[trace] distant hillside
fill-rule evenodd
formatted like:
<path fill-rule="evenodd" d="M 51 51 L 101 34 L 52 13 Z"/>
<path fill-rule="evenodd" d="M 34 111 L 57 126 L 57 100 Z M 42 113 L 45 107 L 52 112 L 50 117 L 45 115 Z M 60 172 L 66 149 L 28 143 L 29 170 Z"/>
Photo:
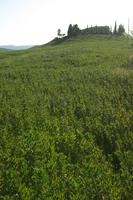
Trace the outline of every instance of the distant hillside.
<path fill-rule="evenodd" d="M 33 47 L 33 45 L 17 46 L 13 45 L 2 45 L 4 46 L 0 46 L 0 48 L 2 48 L 10 50 L 22 50 L 27 49 Z"/>
<path fill-rule="evenodd" d="M 10 51 L 10 49 L 2 48 L 0 48 L 0 52 Z"/>

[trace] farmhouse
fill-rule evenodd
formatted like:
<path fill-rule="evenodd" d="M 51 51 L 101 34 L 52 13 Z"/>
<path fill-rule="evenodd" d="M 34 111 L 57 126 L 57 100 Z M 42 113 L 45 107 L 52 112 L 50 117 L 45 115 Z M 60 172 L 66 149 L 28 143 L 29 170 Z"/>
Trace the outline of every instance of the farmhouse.
<path fill-rule="evenodd" d="M 88 27 L 85 29 L 81 30 L 81 34 L 110 34 L 111 32 L 111 30 L 109 26 L 93 26 L 95 27 L 91 26 L 93 27 Z"/>

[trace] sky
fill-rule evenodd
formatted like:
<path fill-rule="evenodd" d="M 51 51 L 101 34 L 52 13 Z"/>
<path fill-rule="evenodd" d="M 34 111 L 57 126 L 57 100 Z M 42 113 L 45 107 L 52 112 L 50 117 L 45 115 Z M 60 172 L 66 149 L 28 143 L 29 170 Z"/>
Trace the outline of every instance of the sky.
<path fill-rule="evenodd" d="M 118 24 L 123 24 L 127 31 L 128 23 L 128 17 L 130 20 L 130 29 L 133 25 L 133 0 L 0 0 L 0 45 L 35 45 L 44 44 L 48 42 L 57 36 L 57 31 L 60 27 L 62 33 L 67 33 L 68 28 L 69 24 L 77 24 L 81 29 L 93 25 L 108 25 L 114 27 L 115 21 L 116 19 Z"/>

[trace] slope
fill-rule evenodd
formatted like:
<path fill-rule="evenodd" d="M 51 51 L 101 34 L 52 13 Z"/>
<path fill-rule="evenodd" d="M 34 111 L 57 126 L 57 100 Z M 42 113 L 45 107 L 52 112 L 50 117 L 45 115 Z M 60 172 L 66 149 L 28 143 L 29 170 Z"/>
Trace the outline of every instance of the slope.
<path fill-rule="evenodd" d="M 14 52 L 8 52 L 0 55 L 0 159 L 0 190 L 1 198 L 12 199 L 81 199 L 85 200 L 90 199 L 132 199 L 133 193 L 132 189 L 133 171 L 133 151 L 132 147 L 133 139 L 133 106 L 132 102 L 133 92 L 133 40 L 108 36 L 91 36 L 85 37 L 79 37 L 66 40 L 58 45 L 44 45 L 24 51 Z"/>

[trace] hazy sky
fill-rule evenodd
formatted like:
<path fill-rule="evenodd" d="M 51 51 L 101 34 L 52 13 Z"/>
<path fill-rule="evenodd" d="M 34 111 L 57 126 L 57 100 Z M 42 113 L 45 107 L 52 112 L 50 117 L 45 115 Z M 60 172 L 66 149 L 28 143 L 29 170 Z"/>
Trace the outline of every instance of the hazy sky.
<path fill-rule="evenodd" d="M 16 45 L 37 44 L 42 44 L 47 42 L 55 37 L 57 33 L 57 29 L 60 28 L 62 31 L 62 33 L 67 33 L 68 26 L 71 22 L 73 24 L 77 23 L 80 28 L 84 28 L 88 26 L 95 25 L 112 25 L 113 27 L 116 19 L 119 25 L 120 23 L 124 24 L 127 30 L 127 22 L 130 17 L 130 24 L 133 25 L 133 0 L 0 0 L 0 45 L 7 45 L 12 44 Z"/>

